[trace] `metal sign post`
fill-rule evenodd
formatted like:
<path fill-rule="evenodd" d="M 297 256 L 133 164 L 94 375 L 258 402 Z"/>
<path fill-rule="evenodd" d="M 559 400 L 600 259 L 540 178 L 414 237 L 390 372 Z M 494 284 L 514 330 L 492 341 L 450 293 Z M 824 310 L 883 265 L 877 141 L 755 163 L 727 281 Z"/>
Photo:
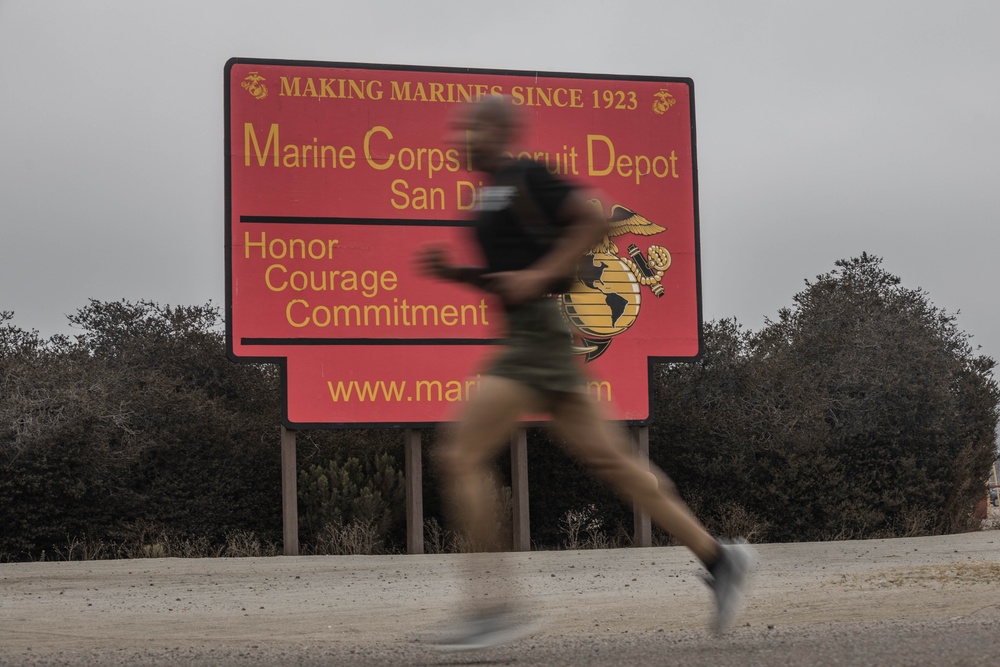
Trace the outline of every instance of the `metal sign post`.
<path fill-rule="evenodd" d="M 282 425 L 280 429 L 281 451 L 282 508 L 283 524 L 283 555 L 299 555 L 297 489 L 296 436 L 294 431 L 288 430 Z"/>
<path fill-rule="evenodd" d="M 421 432 L 415 429 L 406 429 L 404 437 L 405 459 L 407 553 L 412 554 L 424 554 L 423 515 Z"/>
<path fill-rule="evenodd" d="M 651 536 L 651 523 L 649 515 L 633 503 L 633 547 L 648 547 L 652 545 Z M 645 468 L 649 470 L 649 427 L 645 426 L 631 427 L 633 449 L 639 456 Z"/>
<path fill-rule="evenodd" d="M 523 428 L 517 428 L 512 433 L 510 446 L 511 450 L 512 534 L 512 551 L 529 551 L 531 547 L 528 478 L 527 443 L 527 431 Z"/>

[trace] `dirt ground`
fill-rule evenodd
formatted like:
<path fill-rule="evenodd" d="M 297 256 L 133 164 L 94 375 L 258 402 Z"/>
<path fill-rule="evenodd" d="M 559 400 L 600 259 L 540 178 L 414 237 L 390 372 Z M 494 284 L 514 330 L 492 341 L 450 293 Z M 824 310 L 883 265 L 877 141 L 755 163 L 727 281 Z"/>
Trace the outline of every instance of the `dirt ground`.
<path fill-rule="evenodd" d="M 739 625 L 723 639 L 709 636 L 710 597 L 691 554 L 681 547 L 509 554 L 506 574 L 493 563 L 486 573 L 471 575 L 462 556 L 294 557 L 231 559 L 170 559 L 0 564 L 0 665 L 455 665 L 459 664 L 536 665 L 736 665 L 934 665 L 995 664 L 1000 653 L 1000 530 L 950 536 L 886 540 L 760 545 L 756 580 Z M 451 618 L 468 584 L 480 595 L 495 598 L 518 594 L 503 583 L 522 581 L 520 593 L 544 624 L 538 635 L 510 645 L 472 654 L 439 654 L 420 642 L 422 632 Z"/>

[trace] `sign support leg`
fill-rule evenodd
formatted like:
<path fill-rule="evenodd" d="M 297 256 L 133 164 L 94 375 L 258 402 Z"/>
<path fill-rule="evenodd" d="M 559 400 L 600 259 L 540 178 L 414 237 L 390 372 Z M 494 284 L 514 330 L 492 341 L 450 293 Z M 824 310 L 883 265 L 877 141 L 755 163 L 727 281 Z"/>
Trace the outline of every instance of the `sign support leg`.
<path fill-rule="evenodd" d="M 422 483 L 421 432 L 414 429 L 405 429 L 405 474 L 406 496 L 407 554 L 424 554 Z"/>
<path fill-rule="evenodd" d="M 649 515 L 633 503 L 633 547 L 651 547 L 651 524 Z M 631 427 L 633 450 L 639 457 L 644 468 L 648 470 L 649 466 L 649 426 Z"/>
<path fill-rule="evenodd" d="M 512 516 L 512 551 L 530 551 L 530 527 L 528 477 L 527 444 L 526 429 L 516 428 L 512 433 L 511 440 Z"/>
<path fill-rule="evenodd" d="M 299 555 L 297 497 L 296 433 L 281 426 L 280 432 L 281 446 L 282 513 L 283 523 L 283 555 L 292 556 Z"/>

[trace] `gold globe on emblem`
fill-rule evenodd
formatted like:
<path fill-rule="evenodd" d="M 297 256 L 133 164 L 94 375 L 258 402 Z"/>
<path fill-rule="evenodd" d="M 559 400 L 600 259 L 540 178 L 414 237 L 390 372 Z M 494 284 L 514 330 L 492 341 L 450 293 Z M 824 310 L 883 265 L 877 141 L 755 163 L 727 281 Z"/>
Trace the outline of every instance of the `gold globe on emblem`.
<path fill-rule="evenodd" d="M 625 332 L 636 320 L 640 305 L 640 285 L 629 267 L 615 255 L 599 252 L 584 259 L 578 273 L 578 278 L 562 296 L 562 304 L 566 316 L 583 334 L 600 338 L 609 338 Z"/>

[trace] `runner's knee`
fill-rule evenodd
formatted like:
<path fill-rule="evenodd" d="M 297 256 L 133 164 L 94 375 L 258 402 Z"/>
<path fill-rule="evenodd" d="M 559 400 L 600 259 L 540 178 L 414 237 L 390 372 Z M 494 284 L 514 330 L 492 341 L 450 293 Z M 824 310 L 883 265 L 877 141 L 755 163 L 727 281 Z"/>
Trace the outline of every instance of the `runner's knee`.
<path fill-rule="evenodd" d="M 622 490 L 634 496 L 649 497 L 664 495 L 673 497 L 677 496 L 677 489 L 671 480 L 663 474 L 658 472 L 644 469 L 635 461 L 626 456 L 622 456 L 598 462 L 595 466 L 595 472 Z"/>
<path fill-rule="evenodd" d="M 672 497 L 678 497 L 679 495 L 678 491 L 672 480 L 663 473 L 656 474 L 650 470 L 648 474 L 652 476 L 655 481 L 660 492 Z"/>

